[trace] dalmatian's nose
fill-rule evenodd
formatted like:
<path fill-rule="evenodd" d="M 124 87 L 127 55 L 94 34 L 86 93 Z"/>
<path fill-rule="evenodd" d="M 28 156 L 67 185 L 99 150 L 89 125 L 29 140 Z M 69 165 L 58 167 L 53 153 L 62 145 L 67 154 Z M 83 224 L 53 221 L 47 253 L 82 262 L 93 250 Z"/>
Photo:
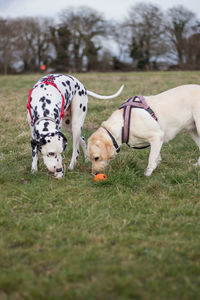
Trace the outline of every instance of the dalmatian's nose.
<path fill-rule="evenodd" d="M 56 172 L 62 172 L 63 169 L 62 168 L 58 168 L 57 170 L 56 168 Z"/>

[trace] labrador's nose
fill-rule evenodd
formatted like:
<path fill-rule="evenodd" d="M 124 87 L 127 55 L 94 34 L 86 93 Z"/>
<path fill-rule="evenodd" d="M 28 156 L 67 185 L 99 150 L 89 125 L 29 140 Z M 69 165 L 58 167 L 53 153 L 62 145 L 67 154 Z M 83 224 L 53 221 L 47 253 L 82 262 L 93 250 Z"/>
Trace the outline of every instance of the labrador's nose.
<path fill-rule="evenodd" d="M 62 172 L 63 169 L 62 168 L 58 168 L 57 170 L 56 168 L 56 172 Z"/>

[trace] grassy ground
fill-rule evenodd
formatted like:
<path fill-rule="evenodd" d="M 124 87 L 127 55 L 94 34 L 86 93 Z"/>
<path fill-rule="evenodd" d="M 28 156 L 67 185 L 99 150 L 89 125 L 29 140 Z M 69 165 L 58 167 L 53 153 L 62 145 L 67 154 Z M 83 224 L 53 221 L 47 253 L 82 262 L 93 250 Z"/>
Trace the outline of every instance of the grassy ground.
<path fill-rule="evenodd" d="M 28 91 L 41 75 L 35 75 L 0 77 L 0 252 L 0 300 L 37 299 L 88 299 L 111 300 L 146 299 L 150 300 L 165 299 L 200 299 L 200 170 L 192 167 L 199 155 L 197 148 L 187 135 L 181 134 L 171 142 L 163 146 L 162 153 L 163 162 L 149 179 L 143 175 L 147 162 L 149 150 L 132 150 L 125 146 L 107 170 L 108 180 L 103 183 L 94 183 L 90 171 L 90 164 L 84 162 L 82 155 L 74 171 L 66 173 L 64 179 L 59 181 L 49 174 L 41 161 L 38 174 L 30 174 L 31 160 L 30 135 L 26 119 L 26 104 Z M 89 99 L 89 108 L 83 132 L 86 138 L 127 98 L 136 94 L 154 94 L 185 83 L 200 83 L 200 72 L 165 72 L 161 73 L 136 73 L 76 74 L 86 87 L 99 93 L 107 94 L 115 92 L 121 84 L 125 82 L 125 88 L 121 96 L 110 101 Z M 69 164 L 72 149 L 71 142 L 64 156 L 65 165 Z"/>

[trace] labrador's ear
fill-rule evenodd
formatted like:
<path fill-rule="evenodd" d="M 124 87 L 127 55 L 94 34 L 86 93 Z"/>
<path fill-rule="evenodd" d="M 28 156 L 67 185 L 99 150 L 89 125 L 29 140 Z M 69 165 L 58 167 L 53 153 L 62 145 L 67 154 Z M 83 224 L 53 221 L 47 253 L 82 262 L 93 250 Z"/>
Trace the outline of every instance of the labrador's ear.
<path fill-rule="evenodd" d="M 108 161 L 109 160 L 115 156 L 116 154 L 115 148 L 113 146 L 110 142 L 105 142 L 104 149 L 105 150 L 101 152 L 103 152 L 104 159 Z"/>
<path fill-rule="evenodd" d="M 65 136 L 62 132 L 59 132 L 59 134 L 63 139 L 63 151 L 64 151 L 66 147 L 68 142 L 67 143 L 67 138 Z"/>

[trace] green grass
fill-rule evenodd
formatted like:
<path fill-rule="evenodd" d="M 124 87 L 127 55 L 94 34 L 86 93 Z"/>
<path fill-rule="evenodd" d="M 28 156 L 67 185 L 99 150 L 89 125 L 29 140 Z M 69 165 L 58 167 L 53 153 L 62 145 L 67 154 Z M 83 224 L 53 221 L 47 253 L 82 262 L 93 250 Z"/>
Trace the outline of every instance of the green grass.
<path fill-rule="evenodd" d="M 199 155 L 198 150 L 189 137 L 184 134 L 179 135 L 171 142 L 163 146 L 162 153 L 163 161 L 151 177 L 146 179 L 143 174 L 147 163 L 149 150 L 132 150 L 124 145 L 120 154 L 111 163 L 107 170 L 108 181 L 100 183 L 94 183 L 90 168 L 90 163 L 85 163 L 82 155 L 74 171 L 66 173 L 62 180 L 57 180 L 49 174 L 40 159 L 39 172 L 33 176 L 30 172 L 31 162 L 30 134 L 26 119 L 26 104 L 28 91 L 40 76 L 40 74 L 0 77 L 0 250 L 0 300 L 37 299 L 87 299 L 112 300 L 145 299 L 149 300 L 166 299 L 200 299 L 200 169 L 192 167 Z M 88 89 L 104 94 L 114 93 L 123 82 L 126 86 L 119 98 L 108 101 L 89 99 L 89 107 L 83 132 L 86 138 L 127 98 L 136 94 L 154 94 L 179 85 L 189 83 L 200 83 L 200 72 L 149 72 L 137 73 L 75 74 L 85 85 Z M 71 156 L 72 146 L 70 141 L 63 160 L 68 166 Z"/>

